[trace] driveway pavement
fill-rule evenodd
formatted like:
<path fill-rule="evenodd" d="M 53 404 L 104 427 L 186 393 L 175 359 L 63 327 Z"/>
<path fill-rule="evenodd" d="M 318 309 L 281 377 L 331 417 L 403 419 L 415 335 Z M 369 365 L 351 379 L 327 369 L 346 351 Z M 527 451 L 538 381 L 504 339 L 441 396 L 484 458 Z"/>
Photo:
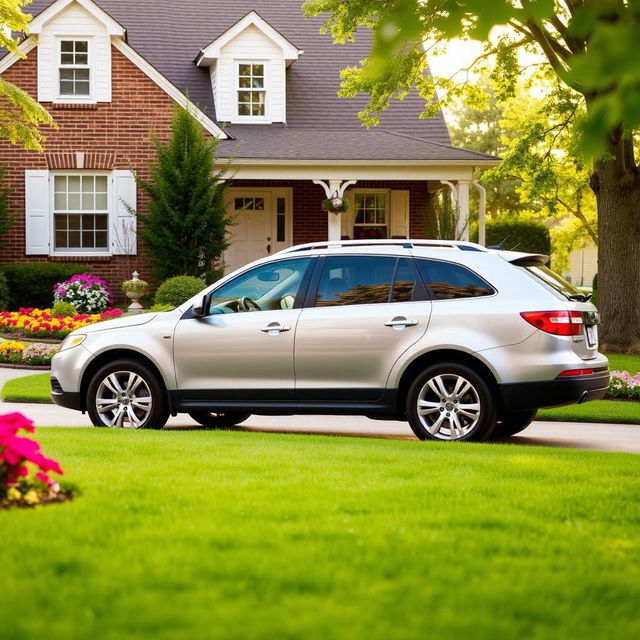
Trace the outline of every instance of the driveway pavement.
<path fill-rule="evenodd" d="M 506 443 L 586 449 L 606 451 L 640 453 L 640 425 L 543 422 L 534 423 L 520 435 L 500 441 Z M 312 434 L 399 439 L 415 439 L 406 422 L 390 421 L 379 421 L 357 416 L 253 416 L 236 429 L 244 431 L 258 431 L 284 433 Z M 53 405 L 34 404 L 0 403 L 0 413 L 19 411 L 33 419 L 37 426 L 54 426 L 87 427 L 91 425 L 87 415 Z M 173 429 L 195 428 L 199 426 L 184 413 L 169 420 L 167 427 Z"/>

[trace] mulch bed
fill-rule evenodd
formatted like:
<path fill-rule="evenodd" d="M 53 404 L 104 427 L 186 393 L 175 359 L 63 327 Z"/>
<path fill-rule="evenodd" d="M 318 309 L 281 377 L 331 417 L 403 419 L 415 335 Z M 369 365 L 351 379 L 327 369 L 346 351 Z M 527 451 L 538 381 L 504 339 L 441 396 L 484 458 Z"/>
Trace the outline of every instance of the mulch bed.
<path fill-rule="evenodd" d="M 0 368 L 18 369 L 31 370 L 38 370 L 47 371 L 51 369 L 51 365 L 33 365 L 12 363 L 8 363 L 0 361 Z"/>
<path fill-rule="evenodd" d="M 15 508 L 33 509 L 37 507 L 66 502 L 74 499 L 74 494 L 70 491 L 61 490 L 56 496 L 47 496 L 43 498 L 36 504 L 28 504 L 21 502 L 16 503 L 14 502 L 7 504 L 0 503 L 0 510 L 9 510 Z"/>
<path fill-rule="evenodd" d="M 38 343 L 55 344 L 60 344 L 63 339 L 47 338 L 41 338 L 33 336 L 25 336 L 18 332 L 13 332 L 9 333 L 0 333 L 0 338 L 3 338 L 7 340 L 12 340 L 24 342 Z"/>

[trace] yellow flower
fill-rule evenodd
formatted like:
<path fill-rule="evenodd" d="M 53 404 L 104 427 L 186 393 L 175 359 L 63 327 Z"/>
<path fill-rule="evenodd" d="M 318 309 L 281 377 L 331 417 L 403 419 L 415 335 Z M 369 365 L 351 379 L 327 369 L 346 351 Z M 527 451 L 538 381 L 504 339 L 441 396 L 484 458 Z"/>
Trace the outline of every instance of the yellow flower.
<path fill-rule="evenodd" d="M 15 487 L 10 487 L 7 492 L 7 499 L 10 501 L 20 501 L 22 497 L 22 495 L 20 491 Z"/>
<path fill-rule="evenodd" d="M 28 504 L 33 505 L 38 503 L 39 499 L 37 493 L 33 490 L 29 490 L 24 496 L 24 501 Z"/>

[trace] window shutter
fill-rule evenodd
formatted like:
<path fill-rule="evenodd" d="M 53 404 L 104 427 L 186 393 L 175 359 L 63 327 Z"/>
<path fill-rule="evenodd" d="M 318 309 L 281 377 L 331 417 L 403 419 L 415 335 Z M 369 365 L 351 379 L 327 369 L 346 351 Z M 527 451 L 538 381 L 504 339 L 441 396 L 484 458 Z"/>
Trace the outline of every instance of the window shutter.
<path fill-rule="evenodd" d="M 390 215 L 390 237 L 410 238 L 409 213 L 409 206 L 410 190 L 391 190 Z"/>
<path fill-rule="evenodd" d="M 111 235 L 112 254 L 117 255 L 137 255 L 137 248 L 136 217 L 129 209 L 135 211 L 137 206 L 137 191 L 135 178 L 132 172 L 128 170 L 115 170 L 113 174 L 114 196 L 115 201 L 113 208 Z"/>
<path fill-rule="evenodd" d="M 25 254 L 30 255 L 50 255 L 50 236 L 51 220 L 49 194 L 49 172 L 45 170 L 25 170 Z"/>

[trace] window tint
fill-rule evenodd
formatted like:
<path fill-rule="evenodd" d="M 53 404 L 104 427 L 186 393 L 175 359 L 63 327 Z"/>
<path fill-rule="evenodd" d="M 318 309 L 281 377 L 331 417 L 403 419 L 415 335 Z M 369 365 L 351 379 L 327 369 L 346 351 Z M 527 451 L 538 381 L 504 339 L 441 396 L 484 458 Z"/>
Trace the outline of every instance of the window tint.
<path fill-rule="evenodd" d="M 475 297 L 490 295 L 494 293 L 494 289 L 486 282 L 478 276 L 466 268 L 456 264 L 440 261 L 420 259 L 416 261 L 421 276 L 425 284 L 431 291 L 434 299 L 449 299 Z"/>
<path fill-rule="evenodd" d="M 209 313 L 214 314 L 281 309 L 292 308 L 299 291 L 306 270 L 310 262 L 310 258 L 301 258 L 262 265 L 248 271 L 222 286 L 213 293 Z"/>
<path fill-rule="evenodd" d="M 391 300 L 393 302 L 404 302 L 411 301 L 413 297 L 416 284 L 415 270 L 411 262 L 405 258 L 401 258 L 398 262 Z"/>
<path fill-rule="evenodd" d="M 528 266 L 522 267 L 527 272 L 545 283 L 566 298 L 569 299 L 573 296 L 581 297 L 583 294 L 569 282 L 544 265 L 535 264 Z"/>
<path fill-rule="evenodd" d="M 326 258 L 318 289 L 315 306 L 328 306 L 356 304 L 388 303 L 396 260 L 392 257 L 358 256 L 331 256 Z"/>

